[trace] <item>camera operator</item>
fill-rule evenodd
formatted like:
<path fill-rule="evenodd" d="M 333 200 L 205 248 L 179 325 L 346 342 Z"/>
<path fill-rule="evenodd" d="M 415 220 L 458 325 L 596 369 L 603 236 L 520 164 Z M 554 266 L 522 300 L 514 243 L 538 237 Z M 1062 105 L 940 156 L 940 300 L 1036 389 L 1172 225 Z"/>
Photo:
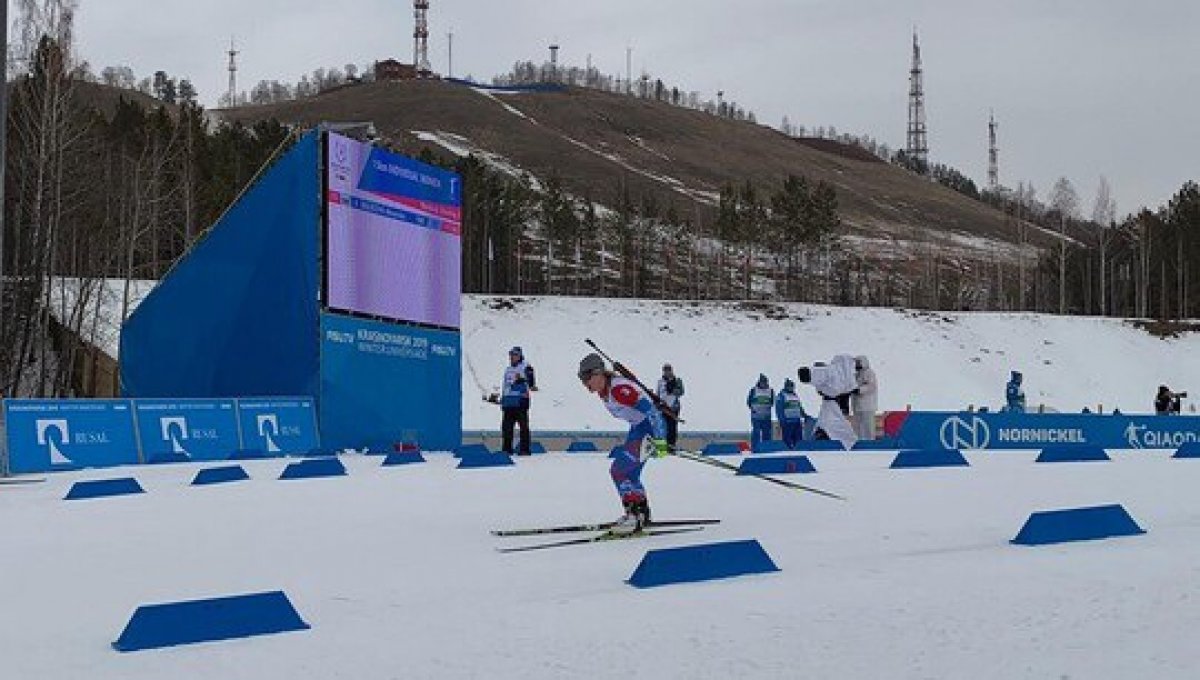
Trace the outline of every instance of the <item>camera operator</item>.
<path fill-rule="evenodd" d="M 1188 396 L 1187 392 L 1181 392 L 1177 393 L 1173 392 L 1165 385 L 1160 385 L 1155 400 L 1155 411 L 1157 415 L 1178 415 L 1181 411 L 1181 400 Z"/>

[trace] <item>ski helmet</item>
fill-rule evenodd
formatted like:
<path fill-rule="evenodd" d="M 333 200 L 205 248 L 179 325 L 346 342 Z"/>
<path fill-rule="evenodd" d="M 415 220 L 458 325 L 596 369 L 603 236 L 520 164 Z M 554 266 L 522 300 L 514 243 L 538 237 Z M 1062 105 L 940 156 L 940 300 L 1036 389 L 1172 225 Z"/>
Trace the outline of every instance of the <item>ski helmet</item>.
<path fill-rule="evenodd" d="M 595 372 L 602 372 L 607 369 L 606 365 L 602 357 L 598 354 L 594 353 L 590 353 L 580 361 L 578 375 L 581 381 L 587 381 Z"/>

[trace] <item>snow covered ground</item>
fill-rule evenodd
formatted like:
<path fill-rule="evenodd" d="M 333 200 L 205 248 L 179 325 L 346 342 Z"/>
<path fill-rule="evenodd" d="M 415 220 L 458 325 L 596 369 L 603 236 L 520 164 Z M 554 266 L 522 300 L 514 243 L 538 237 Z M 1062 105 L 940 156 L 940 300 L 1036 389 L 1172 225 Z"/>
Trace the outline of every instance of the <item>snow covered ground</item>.
<path fill-rule="evenodd" d="M 375 458 L 347 457 L 348 478 L 276 482 L 283 461 L 248 462 L 251 481 L 201 489 L 186 486 L 199 466 L 177 465 L 57 474 L 42 484 L 0 487 L 0 568 L 5 584 L 0 614 L 0 675 L 6 678 L 160 679 L 499 678 L 1193 678 L 1200 659 L 1192 634 L 1200 623 L 1196 586 L 1200 579 L 1200 462 L 1145 451 L 1119 453 L 1111 463 L 1034 464 L 1032 451 L 969 455 L 971 468 L 891 471 L 887 453 L 813 454 L 818 473 L 797 481 L 843 493 L 848 503 L 795 492 L 679 459 L 651 461 L 645 475 L 657 517 L 720 517 L 723 524 L 695 534 L 505 555 L 493 548 L 530 540 L 492 538 L 488 529 L 614 518 L 618 511 L 604 456 L 551 454 L 520 460 L 515 468 L 457 471 L 448 455 L 432 455 L 428 464 L 382 469 Z M 311 631 L 121 655 L 110 648 L 137 605 L 274 590 L 284 589 Z M 783 571 L 775 574 L 640 590 L 624 583 L 648 548 L 757 538 Z M 1036 548 L 1008 545 L 1032 511 L 1121 502 L 1148 533 L 1142 536 Z M 73 481 L 135 474 L 147 491 L 145 495 L 71 502 L 60 500 Z M 571 328 L 560 342 L 574 344 Z"/>
<path fill-rule="evenodd" d="M 746 395 L 761 371 L 776 389 L 802 365 L 828 360 L 837 353 L 869 356 L 880 381 L 879 410 L 960 410 L 970 405 L 1000 407 L 1010 370 L 1022 370 L 1030 409 L 1042 406 L 1064 412 L 1119 408 L 1126 413 L 1151 413 L 1158 384 L 1200 395 L 1200 333 L 1162 340 L 1121 320 L 1019 313 L 936 313 L 878 308 L 850 308 L 795 304 L 748 307 L 740 303 L 693 303 L 580 298 L 463 296 L 462 324 L 464 349 L 463 406 L 465 429 L 496 430 L 498 411 L 479 397 L 499 384 L 510 346 L 520 345 L 538 371 L 540 391 L 535 394 L 531 414 L 533 428 L 548 430 L 612 430 L 614 422 L 574 378 L 579 360 L 589 349 L 582 340 L 588 336 L 654 386 L 666 361 L 685 382 L 684 430 L 747 430 Z M 815 413 L 818 404 L 810 388 L 798 386 L 807 410 Z"/>

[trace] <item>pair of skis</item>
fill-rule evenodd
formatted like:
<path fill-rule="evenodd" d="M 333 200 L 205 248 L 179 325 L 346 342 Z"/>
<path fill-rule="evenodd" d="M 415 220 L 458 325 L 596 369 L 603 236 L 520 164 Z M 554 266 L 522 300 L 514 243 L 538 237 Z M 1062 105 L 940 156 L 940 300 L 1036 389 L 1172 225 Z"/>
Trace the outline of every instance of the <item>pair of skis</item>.
<path fill-rule="evenodd" d="M 641 530 L 633 533 L 614 533 L 615 522 L 610 522 L 509 530 L 495 530 L 491 534 L 498 537 L 528 537 L 570 533 L 601 532 L 588 536 L 551 541 L 526 545 L 496 548 L 503 553 L 522 552 L 586 544 L 636 539 L 664 535 L 690 533 L 703 530 L 705 526 L 720 523 L 718 519 L 655 520 Z"/>

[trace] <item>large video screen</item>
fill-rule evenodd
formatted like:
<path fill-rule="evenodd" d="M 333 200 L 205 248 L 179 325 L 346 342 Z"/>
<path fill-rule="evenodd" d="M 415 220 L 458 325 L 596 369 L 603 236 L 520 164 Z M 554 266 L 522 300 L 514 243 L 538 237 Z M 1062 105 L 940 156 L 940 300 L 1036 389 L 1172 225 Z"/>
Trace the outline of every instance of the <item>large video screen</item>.
<path fill-rule="evenodd" d="M 455 329 L 460 328 L 461 258 L 461 216 L 462 182 L 457 175 L 331 132 L 328 136 L 326 275 L 327 307 L 332 310 Z"/>

